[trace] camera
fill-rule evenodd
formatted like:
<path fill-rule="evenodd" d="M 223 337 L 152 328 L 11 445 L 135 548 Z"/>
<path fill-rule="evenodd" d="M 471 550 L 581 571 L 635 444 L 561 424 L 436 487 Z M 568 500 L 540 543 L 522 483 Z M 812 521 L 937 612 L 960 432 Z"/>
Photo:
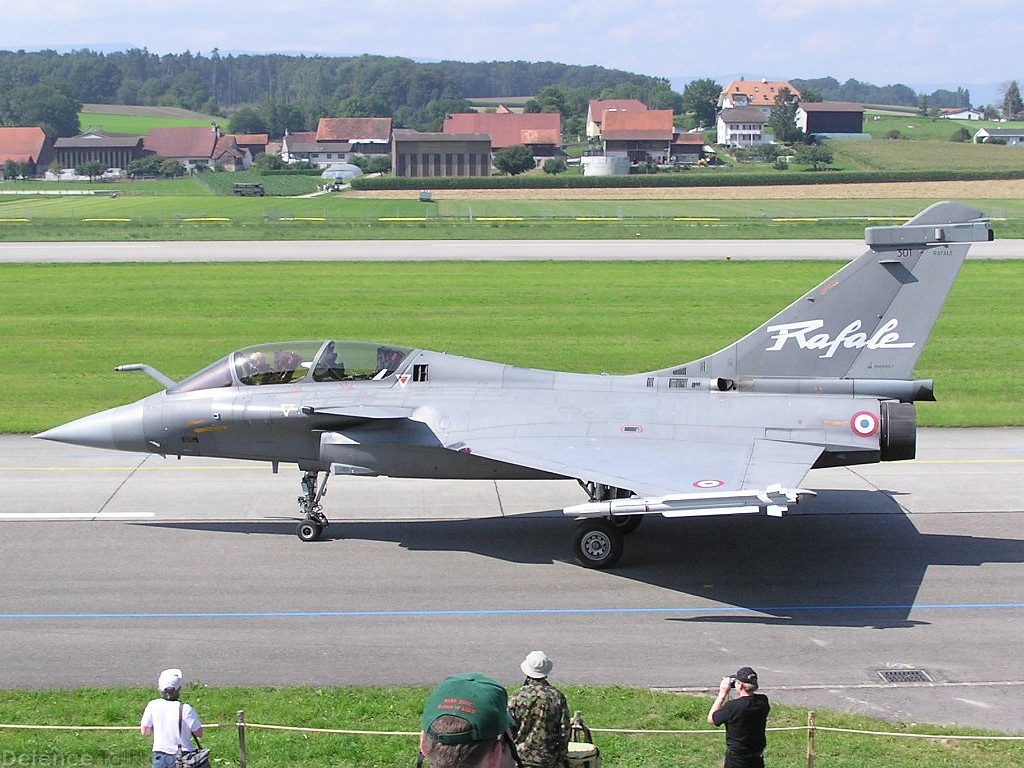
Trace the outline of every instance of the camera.
<path fill-rule="evenodd" d="M 729 682 L 729 688 L 731 689 L 736 687 L 736 682 L 737 682 L 735 678 L 730 677 L 728 678 Z"/>

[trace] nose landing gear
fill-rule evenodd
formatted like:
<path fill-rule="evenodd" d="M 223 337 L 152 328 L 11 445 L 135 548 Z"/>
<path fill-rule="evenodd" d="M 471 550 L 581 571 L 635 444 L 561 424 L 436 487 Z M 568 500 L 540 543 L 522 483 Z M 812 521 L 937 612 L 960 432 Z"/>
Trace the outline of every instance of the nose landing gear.
<path fill-rule="evenodd" d="M 317 541 L 330 522 L 321 511 L 322 507 L 320 501 L 326 492 L 329 475 L 325 473 L 323 483 L 318 486 L 318 478 L 319 472 L 305 472 L 301 482 L 303 494 L 296 499 L 303 517 L 296 529 L 296 533 L 299 539 L 306 542 Z"/>

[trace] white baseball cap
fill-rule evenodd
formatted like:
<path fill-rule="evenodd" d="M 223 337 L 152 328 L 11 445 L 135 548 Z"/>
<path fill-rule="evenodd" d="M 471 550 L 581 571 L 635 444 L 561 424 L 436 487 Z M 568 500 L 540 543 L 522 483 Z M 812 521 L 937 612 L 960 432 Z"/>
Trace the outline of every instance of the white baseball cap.
<path fill-rule="evenodd" d="M 173 689 L 177 690 L 181 688 L 183 675 L 181 670 L 176 668 L 167 669 L 160 673 L 158 680 L 158 690 L 163 691 L 169 689 Z"/>

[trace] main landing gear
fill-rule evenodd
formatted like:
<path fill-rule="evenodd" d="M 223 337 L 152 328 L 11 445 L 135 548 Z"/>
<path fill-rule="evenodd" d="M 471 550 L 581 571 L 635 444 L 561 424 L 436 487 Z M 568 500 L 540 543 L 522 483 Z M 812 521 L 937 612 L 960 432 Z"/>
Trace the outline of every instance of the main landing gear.
<path fill-rule="evenodd" d="M 326 492 L 329 475 L 325 473 L 323 483 L 318 487 L 318 471 L 304 473 L 301 483 L 303 492 L 297 499 L 303 518 L 297 527 L 296 532 L 299 539 L 306 542 L 317 541 L 329 523 L 326 517 L 321 511 L 322 507 L 320 501 Z"/>
<path fill-rule="evenodd" d="M 643 520 L 643 515 L 620 515 L 603 518 L 585 518 L 578 523 L 572 542 L 572 551 L 575 561 L 584 567 L 596 569 L 605 569 L 613 567 L 621 557 L 624 547 L 623 536 L 636 530 Z M 592 502 L 608 501 L 613 499 L 628 498 L 634 494 L 628 490 L 591 482 L 578 481 L 587 493 Z"/>

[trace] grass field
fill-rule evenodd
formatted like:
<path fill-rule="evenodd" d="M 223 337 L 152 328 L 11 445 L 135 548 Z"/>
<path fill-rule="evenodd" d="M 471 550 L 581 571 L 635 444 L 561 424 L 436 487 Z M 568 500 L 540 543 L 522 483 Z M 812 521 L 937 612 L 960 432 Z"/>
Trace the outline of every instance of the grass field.
<path fill-rule="evenodd" d="M 287 688 L 212 688 L 192 684 L 182 697 L 194 705 L 206 724 L 225 723 L 227 728 L 210 730 L 202 742 L 212 750 L 215 768 L 239 764 L 236 712 L 244 710 L 247 723 L 313 728 L 416 733 L 428 688 Z M 156 693 L 149 689 L 88 689 L 76 691 L 32 692 L 4 691 L 0 699 L 0 723 L 15 723 L 132 726 L 129 732 L 37 732 L 0 730 L 4 754 L 14 761 L 21 755 L 26 762 L 7 762 L 12 766 L 147 766 L 150 745 L 135 729 L 144 706 Z M 670 768 L 720 766 L 725 736 L 705 722 L 710 697 L 686 696 L 640 689 L 563 686 L 572 710 L 580 711 L 590 728 L 682 731 L 699 730 L 697 734 L 674 735 L 594 733 L 607 768 Z M 1024 766 L 1024 743 L 1015 741 L 905 739 L 821 731 L 816 734 L 817 768 L 919 768 L 923 766 L 973 768 Z M 297 733 L 247 729 L 248 762 L 251 767 L 301 766 L 305 768 L 390 768 L 414 765 L 417 753 L 417 737 Z M 806 710 L 781 705 L 773 702 L 769 728 L 796 727 L 795 731 L 769 731 L 766 761 L 773 768 L 807 766 Z M 869 718 L 816 712 L 816 726 L 901 734 L 984 735 L 971 729 L 887 723 Z"/>
<path fill-rule="evenodd" d="M 1024 169 L 1024 152 L 1018 147 L 999 145 L 929 141 L 907 141 L 882 139 L 874 141 L 831 142 L 830 147 L 835 151 L 836 165 L 857 170 L 921 171 L 939 168 L 985 170 Z"/>
<path fill-rule="evenodd" d="M 207 127 L 215 122 L 220 124 L 226 129 L 228 120 L 182 109 L 166 108 L 129 107 L 113 105 L 86 105 L 79 114 L 79 123 L 82 133 L 95 130 L 111 133 L 145 136 L 153 127 Z"/>
<path fill-rule="evenodd" d="M 345 338 L 405 344 L 531 367 L 588 372 L 630 373 L 670 366 L 718 349 L 754 328 L 837 269 L 835 262 L 729 262 L 517 262 L 212 264 L 0 265 L 0 327 L 7 363 L 0 372 L 0 432 L 32 432 L 149 394 L 156 386 L 147 376 L 114 373 L 116 364 L 145 361 L 178 380 L 235 349 L 255 343 L 290 339 Z M 1024 425 L 1024 373 L 1016 363 L 1024 330 L 1024 317 L 1016 312 L 1024 270 L 1022 261 L 967 262 L 920 362 L 917 375 L 936 379 L 939 402 L 919 405 L 920 423 L 932 426 Z"/>
<path fill-rule="evenodd" d="M 414 192 L 400 197 L 369 197 L 332 194 L 313 197 L 241 197 L 213 195 L 195 179 L 174 180 L 173 191 L 165 195 L 140 189 L 112 196 L 0 195 L 0 241 L 194 240 L 369 239 L 548 239 L 721 238 L 762 239 L 777 238 L 862 239 L 865 227 L 908 219 L 933 202 L 948 197 L 804 198 L 795 190 L 770 199 L 653 197 L 647 200 L 596 194 L 590 197 L 538 196 L 533 199 L 491 193 L 488 197 L 448 193 L 435 195 L 435 202 L 421 203 Z M 998 238 L 1024 237 L 1024 198 L 980 198 L 955 195 L 955 199 L 973 205 L 995 219 Z M 305 177 L 269 177 L 268 190 L 279 181 Z M 969 189 L 982 193 L 986 185 L 975 182 Z"/>

